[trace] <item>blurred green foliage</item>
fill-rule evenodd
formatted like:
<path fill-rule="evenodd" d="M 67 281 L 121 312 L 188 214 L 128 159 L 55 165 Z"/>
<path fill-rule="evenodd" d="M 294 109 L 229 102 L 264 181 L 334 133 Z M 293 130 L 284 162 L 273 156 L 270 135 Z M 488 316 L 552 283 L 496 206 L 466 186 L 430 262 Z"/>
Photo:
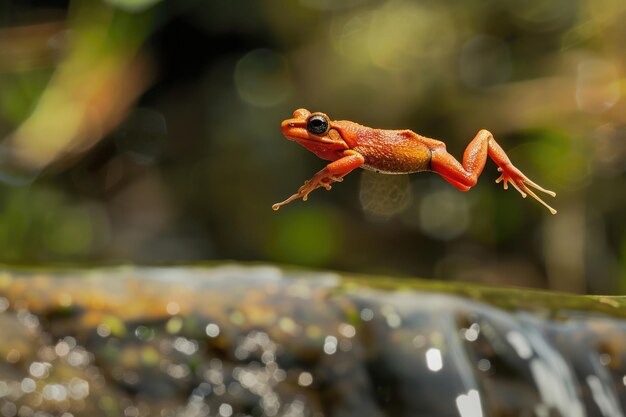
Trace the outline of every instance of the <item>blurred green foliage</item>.
<path fill-rule="evenodd" d="M 275 226 L 276 230 L 270 236 L 268 255 L 283 263 L 292 263 L 295 259 L 300 263 L 317 266 L 328 264 L 334 259 L 341 256 L 343 227 L 335 212 L 313 204 L 308 208 L 298 208 L 287 213 L 278 220 Z"/>
<path fill-rule="evenodd" d="M 360 0 L 237 0 L 233 1 L 74 0 L 70 2 L 0 2 L 0 174 L 0 261 L 23 263 L 87 261 L 161 262 L 219 258 L 264 260 L 337 269 L 596 292 L 618 292 L 626 288 L 625 233 L 626 108 L 624 90 L 626 4 L 621 0 L 498 1 Z M 558 193 L 553 203 L 560 213 L 552 217 L 541 206 L 493 183 L 498 174 L 490 161 L 477 186 L 462 194 L 432 173 L 387 178 L 367 172 L 353 172 L 330 192 L 314 191 L 308 203 L 295 202 L 274 213 L 270 205 L 287 197 L 325 163 L 281 136 L 278 124 L 300 106 L 375 127 L 413 130 L 445 141 L 458 158 L 478 129 L 489 128 L 519 168 L 540 184 Z"/>

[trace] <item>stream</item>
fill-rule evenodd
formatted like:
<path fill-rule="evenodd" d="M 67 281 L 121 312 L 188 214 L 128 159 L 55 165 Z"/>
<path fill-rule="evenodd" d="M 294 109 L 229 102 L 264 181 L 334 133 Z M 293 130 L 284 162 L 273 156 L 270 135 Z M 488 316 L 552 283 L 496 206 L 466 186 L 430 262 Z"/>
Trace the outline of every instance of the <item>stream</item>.
<path fill-rule="evenodd" d="M 364 276 L 234 263 L 228 264 L 152 267 L 121 266 L 86 269 L 49 269 L 0 268 L 0 416 L 126 416 L 208 416 L 353 417 L 412 416 L 445 417 L 582 417 L 586 416 L 623 417 L 626 409 L 626 311 L 623 298 L 582 296 L 516 289 L 500 289 L 464 284 Z"/>

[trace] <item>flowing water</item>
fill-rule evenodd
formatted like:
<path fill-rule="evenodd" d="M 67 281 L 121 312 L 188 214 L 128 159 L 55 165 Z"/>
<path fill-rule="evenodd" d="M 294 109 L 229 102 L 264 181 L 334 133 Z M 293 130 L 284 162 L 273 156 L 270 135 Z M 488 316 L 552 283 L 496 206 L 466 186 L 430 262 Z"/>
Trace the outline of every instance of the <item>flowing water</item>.
<path fill-rule="evenodd" d="M 380 417 L 384 416 L 525 417 L 622 417 L 626 409 L 626 310 L 622 298 L 573 296 L 532 291 L 496 289 L 422 281 L 385 279 L 282 269 L 270 266 L 229 265 L 150 268 L 121 267 L 74 270 L 31 270 L 5 269 L 0 272 L 0 416 L 163 416 Z"/>

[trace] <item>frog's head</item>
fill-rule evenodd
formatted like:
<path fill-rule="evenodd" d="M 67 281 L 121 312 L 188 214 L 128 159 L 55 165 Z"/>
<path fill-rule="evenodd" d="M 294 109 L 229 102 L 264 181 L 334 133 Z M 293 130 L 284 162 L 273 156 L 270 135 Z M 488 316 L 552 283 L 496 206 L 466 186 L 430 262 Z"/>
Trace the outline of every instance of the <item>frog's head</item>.
<path fill-rule="evenodd" d="M 282 134 L 288 139 L 297 142 L 311 151 L 321 158 L 331 160 L 336 159 L 337 151 L 349 149 L 348 145 L 342 136 L 340 127 L 330 120 L 326 114 L 319 112 L 312 113 L 305 109 L 298 109 L 293 114 L 291 119 L 287 119 L 282 122 L 281 127 Z"/>

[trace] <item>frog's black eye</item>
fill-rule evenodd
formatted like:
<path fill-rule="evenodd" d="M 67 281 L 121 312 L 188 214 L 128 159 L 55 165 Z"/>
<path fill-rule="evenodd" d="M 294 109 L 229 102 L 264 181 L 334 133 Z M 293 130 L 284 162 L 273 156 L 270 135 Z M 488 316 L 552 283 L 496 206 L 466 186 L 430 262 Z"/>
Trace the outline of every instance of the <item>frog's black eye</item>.
<path fill-rule="evenodd" d="M 329 127 L 329 122 L 324 116 L 320 115 L 313 115 L 308 119 L 307 123 L 306 128 L 308 132 L 317 135 L 322 135 L 326 133 Z"/>

